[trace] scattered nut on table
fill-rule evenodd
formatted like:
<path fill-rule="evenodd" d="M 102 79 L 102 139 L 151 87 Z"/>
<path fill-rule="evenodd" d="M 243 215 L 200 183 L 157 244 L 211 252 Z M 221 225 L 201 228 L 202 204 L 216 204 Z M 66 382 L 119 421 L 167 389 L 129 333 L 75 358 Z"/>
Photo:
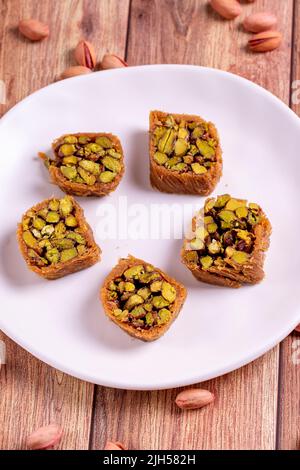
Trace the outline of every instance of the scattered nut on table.
<path fill-rule="evenodd" d="M 24 19 L 19 22 L 18 28 L 22 35 L 33 41 L 38 41 L 43 39 L 49 36 L 49 29 L 48 25 L 37 20 L 33 19 Z"/>
<path fill-rule="evenodd" d="M 105 450 L 127 450 L 127 449 L 122 443 L 118 441 L 114 442 L 111 441 L 107 441 L 105 446 L 104 449 Z"/>
<path fill-rule="evenodd" d="M 258 13 L 254 13 L 246 17 L 243 22 L 244 30 L 255 33 L 263 32 L 275 28 L 277 25 L 277 17 L 273 13 L 267 12 L 260 12 Z"/>
<path fill-rule="evenodd" d="M 96 56 L 94 47 L 90 42 L 83 40 L 81 40 L 77 45 L 74 52 L 75 59 L 79 65 L 90 68 L 90 69 L 94 69 L 96 64 Z"/>
<path fill-rule="evenodd" d="M 63 79 L 70 78 L 72 77 L 90 73 L 93 71 L 89 68 L 84 66 L 77 65 L 79 66 L 72 66 L 68 68 L 62 73 L 60 78 Z"/>
<path fill-rule="evenodd" d="M 102 60 L 101 64 L 101 68 L 104 69 L 109 69 L 116 68 L 127 67 L 128 65 L 124 60 L 116 55 L 112 54 L 105 54 Z"/>
<path fill-rule="evenodd" d="M 50 449 L 57 445 L 60 441 L 63 433 L 63 430 L 61 426 L 53 423 L 49 425 L 41 427 L 36 430 L 28 436 L 27 441 L 27 445 L 28 449 L 33 450 L 45 450 Z"/>
<path fill-rule="evenodd" d="M 256 52 L 266 52 L 271 51 L 277 49 L 280 45 L 282 41 L 282 34 L 278 31 L 264 31 L 253 36 L 248 42 L 248 46 L 251 51 Z"/>
<path fill-rule="evenodd" d="M 210 0 L 210 4 L 213 9 L 221 16 L 226 19 L 230 20 L 235 18 L 239 16 L 242 12 L 242 8 L 240 4 L 237 0 Z"/>
<path fill-rule="evenodd" d="M 179 393 L 176 398 L 175 402 L 178 407 L 182 409 L 196 409 L 201 408 L 213 402 L 215 398 L 213 393 L 207 390 L 203 389 L 198 389 L 194 388 L 196 389 L 191 389 L 185 390 Z"/>

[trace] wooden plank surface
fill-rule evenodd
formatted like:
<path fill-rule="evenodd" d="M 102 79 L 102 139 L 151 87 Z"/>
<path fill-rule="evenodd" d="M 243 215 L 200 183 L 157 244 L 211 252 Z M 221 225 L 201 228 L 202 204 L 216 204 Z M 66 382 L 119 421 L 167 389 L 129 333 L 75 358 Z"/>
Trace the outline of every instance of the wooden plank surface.
<path fill-rule="evenodd" d="M 275 443 L 276 425 L 275 421 L 277 401 L 277 348 L 252 364 L 225 376 L 200 384 L 216 394 L 216 400 L 214 404 L 200 410 L 182 412 L 173 402 L 180 389 L 152 392 L 139 392 L 116 390 L 98 387 L 96 395 L 94 423 L 92 437 L 92 448 L 101 449 L 106 440 L 119 440 L 132 449 L 274 449 Z"/>
<path fill-rule="evenodd" d="M 287 338 L 282 344 L 280 358 L 280 394 L 278 424 L 278 448 L 285 450 L 300 450 L 300 334 L 294 333 Z M 292 57 L 291 98 L 290 103 L 293 110 L 300 116 L 300 19 L 300 0 L 295 0 L 294 21 L 294 34 L 292 48 Z"/>
<path fill-rule="evenodd" d="M 199 411 L 182 413 L 173 405 L 177 390 L 153 392 L 133 392 L 96 387 L 95 406 L 92 411 L 94 387 L 57 371 L 35 359 L 1 334 L 7 346 L 8 363 L 0 371 L 0 449 L 22 448 L 27 433 L 37 426 L 54 420 L 62 423 L 66 432 L 60 448 L 71 449 L 92 448 L 101 449 L 106 439 L 120 439 L 131 448 L 164 449 L 274 449 L 276 445 L 278 380 L 280 384 L 279 421 L 277 444 L 279 448 L 299 448 L 299 402 L 299 365 L 292 364 L 292 358 L 296 336 L 288 338 L 282 345 L 279 377 L 279 346 L 257 361 L 239 370 L 201 385 L 213 391 L 217 398 L 215 404 Z M 248 35 L 239 28 L 240 19 L 233 22 L 225 22 L 208 8 L 206 0 L 131 0 L 127 49 L 127 59 L 130 64 L 163 63 L 188 63 L 216 67 L 242 75 L 265 87 L 288 104 L 291 62 L 293 0 L 258 0 L 253 4 L 244 6 L 244 13 L 266 9 L 277 13 L 284 36 L 284 43 L 281 49 L 270 54 L 254 55 L 245 51 Z M 0 0 L 0 79 L 5 80 L 7 91 L 7 105 L 0 105 L 1 114 L 31 92 L 53 81 L 65 67 L 74 64 L 70 51 L 82 36 L 91 40 L 96 48 L 99 60 L 107 50 L 122 56 L 125 54 L 130 0 L 43 0 Z M 51 37 L 40 43 L 32 44 L 19 36 L 15 29 L 19 18 L 33 16 L 50 23 Z M 295 30 L 293 80 L 299 79 L 299 25 L 296 21 Z M 297 19 L 300 14 L 299 0 L 295 0 Z M 295 104 L 294 109 L 300 113 L 300 104 Z"/>
<path fill-rule="evenodd" d="M 129 0 L 116 1 L 78 0 L 41 1 L 37 0 L 0 0 L 1 17 L 0 26 L 1 47 L 0 52 L 0 79 L 5 80 L 7 95 L 7 105 L 0 105 L 1 114 L 30 93 L 54 81 L 66 67 L 74 64 L 71 51 L 82 37 L 91 40 L 96 48 L 98 60 L 108 51 L 112 51 L 121 56 L 125 53 Z M 61 443 L 61 449 L 87 449 L 89 444 L 94 386 L 78 380 L 53 369 L 35 359 L 1 334 L 0 339 L 6 340 L 8 364 L 0 371 L 0 420 L 1 424 L 0 437 L 0 449 L 15 449 L 23 447 L 26 435 L 38 426 L 54 421 L 62 423 L 65 430 L 64 438 Z M 49 39 L 36 43 L 32 43 L 23 38 L 15 29 L 20 18 L 35 17 L 49 24 L 51 32 Z"/>
<path fill-rule="evenodd" d="M 155 392 L 139 392 L 119 391 L 97 388 L 92 448 L 101 448 L 106 439 L 119 439 L 132 448 L 169 449 L 274 449 L 276 444 L 278 358 L 279 346 L 262 358 L 238 371 L 201 385 L 216 393 L 217 400 L 215 405 L 199 411 L 183 413 L 174 407 L 175 390 Z M 249 36 L 239 28 L 240 19 L 233 22 L 223 21 L 207 7 L 207 2 L 190 0 L 158 0 L 150 2 L 143 0 L 132 0 L 127 60 L 131 64 L 164 63 L 188 63 L 221 68 L 244 76 L 267 88 L 288 104 L 289 92 L 293 1 L 260 0 L 254 5 L 246 5 L 243 13 L 265 9 L 276 11 L 281 22 L 280 27 L 284 34 L 284 43 L 281 49 L 272 54 L 252 55 L 245 48 Z"/>

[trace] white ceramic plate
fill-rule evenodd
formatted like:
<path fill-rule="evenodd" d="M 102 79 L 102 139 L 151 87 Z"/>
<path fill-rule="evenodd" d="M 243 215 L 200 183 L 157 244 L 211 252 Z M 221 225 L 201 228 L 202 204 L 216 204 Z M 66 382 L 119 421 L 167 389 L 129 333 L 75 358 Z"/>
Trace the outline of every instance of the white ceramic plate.
<path fill-rule="evenodd" d="M 298 290 L 300 261 L 298 204 L 300 199 L 298 146 L 300 135 L 300 121 L 294 113 L 270 93 L 245 79 L 221 71 L 191 66 L 157 65 L 106 71 L 59 82 L 38 91 L 14 107 L 0 122 L 1 160 L 1 228 L 0 241 L 1 257 L 0 290 L 1 306 L 0 325 L 4 332 L 37 357 L 62 371 L 98 384 L 129 389 L 159 389 L 194 383 L 220 375 L 242 366 L 265 352 L 285 337 L 300 321 Z M 260 285 L 233 290 L 198 283 L 180 262 L 179 255 L 181 239 L 173 239 L 141 239 L 142 234 L 136 230 L 134 212 L 144 211 L 161 204 L 178 204 L 175 208 L 177 224 L 182 224 L 182 205 L 202 206 L 204 197 L 162 194 L 151 189 L 148 176 L 148 114 L 150 109 L 199 114 L 215 123 L 219 129 L 224 155 L 224 175 L 213 194 L 228 192 L 238 197 L 245 197 L 262 205 L 274 226 L 266 264 L 266 279 Z M 16 224 L 25 210 L 37 202 L 52 195 L 61 195 L 60 190 L 49 183 L 47 173 L 36 157 L 37 151 L 48 151 L 52 140 L 60 134 L 78 131 L 110 131 L 121 137 L 126 157 L 126 174 L 117 190 L 106 198 L 79 199 L 103 252 L 102 261 L 91 268 L 55 281 L 46 281 L 27 270 L 18 250 L 15 235 Z M 98 290 L 104 278 L 120 257 L 129 253 L 141 257 L 165 270 L 187 286 L 188 297 L 180 315 L 165 336 L 149 344 L 130 338 L 106 318 L 98 298 Z M 122 232 L 118 239 L 104 239 L 103 228 L 105 222 L 111 228 L 115 215 L 121 218 Z M 155 217 L 151 227 L 162 228 Z M 127 219 L 129 234 L 124 229 Z M 191 216 L 186 213 L 185 224 Z M 126 216 L 126 202 L 129 212 Z"/>

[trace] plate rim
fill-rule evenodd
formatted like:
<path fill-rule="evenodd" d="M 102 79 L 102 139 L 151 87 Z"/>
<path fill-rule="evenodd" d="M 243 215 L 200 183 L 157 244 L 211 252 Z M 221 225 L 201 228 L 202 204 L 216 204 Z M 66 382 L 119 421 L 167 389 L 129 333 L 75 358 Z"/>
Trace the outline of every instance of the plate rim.
<path fill-rule="evenodd" d="M 136 382 L 129 385 L 117 380 L 112 381 L 108 380 L 96 380 L 93 374 L 85 373 L 86 374 L 79 373 L 71 367 L 67 367 L 59 361 L 47 358 L 41 351 L 37 350 L 7 326 L 3 324 L 3 320 L 0 316 L 0 328 L 5 334 L 20 346 L 34 356 L 43 362 L 67 374 L 87 382 L 108 387 L 129 390 L 160 390 L 191 385 L 215 378 L 238 369 L 260 357 L 269 351 L 289 335 L 298 324 L 300 320 L 300 308 L 299 311 L 299 320 L 288 323 L 284 331 L 272 338 L 257 350 L 249 352 L 245 357 L 225 367 L 216 368 L 205 374 L 200 375 L 196 373 L 188 379 L 175 381 L 173 380 L 167 380 L 161 385 L 155 384 L 142 386 Z M 69 81 L 78 80 L 86 81 L 92 79 L 96 79 L 94 75 L 103 74 L 130 74 L 132 70 L 143 69 L 160 69 L 202 70 L 211 72 L 228 77 L 232 80 L 240 81 L 244 82 L 247 86 L 266 96 L 292 118 L 297 121 L 300 127 L 300 119 L 296 113 L 286 104 L 275 95 L 268 90 L 244 77 L 217 68 L 183 64 L 155 64 L 151 65 L 140 65 L 102 71 L 98 71 L 87 75 L 74 77 L 49 84 L 35 91 L 18 102 L 3 115 L 0 120 L 0 128 L 13 113 L 29 102 L 38 95 L 46 93 L 49 88 L 63 88 Z"/>

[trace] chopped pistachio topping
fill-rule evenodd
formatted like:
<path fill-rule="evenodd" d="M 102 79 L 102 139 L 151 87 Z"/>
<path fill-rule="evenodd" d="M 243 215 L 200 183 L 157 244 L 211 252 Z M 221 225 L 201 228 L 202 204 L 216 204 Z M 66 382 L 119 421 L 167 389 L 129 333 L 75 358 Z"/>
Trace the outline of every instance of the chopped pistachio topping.
<path fill-rule="evenodd" d="M 160 119 L 152 133 L 152 142 L 154 146 L 154 151 L 153 160 L 159 165 L 163 166 L 172 172 L 176 171 L 182 173 L 190 172 L 196 175 L 206 174 L 216 160 L 216 149 L 218 145 L 217 139 L 211 135 L 209 124 L 204 121 L 200 122 L 196 122 L 192 120 L 180 120 L 172 115 L 169 115 Z"/>
<path fill-rule="evenodd" d="M 22 236 L 27 248 L 27 253 L 32 264 L 40 267 L 53 265 L 62 262 L 62 263 L 70 260 L 85 253 L 87 246 L 87 242 L 83 233 L 79 226 L 72 200 L 68 195 L 60 199 L 51 199 L 46 206 L 38 211 L 29 210 L 25 215 L 22 222 L 23 232 Z"/>
<path fill-rule="evenodd" d="M 72 182 L 92 186 L 99 184 L 106 184 L 111 183 L 122 170 L 123 166 L 120 150 L 115 142 L 106 136 L 95 137 L 85 136 L 68 135 L 58 141 L 55 148 L 56 160 L 50 160 L 48 164 L 58 167 L 65 178 Z"/>
<path fill-rule="evenodd" d="M 136 328 L 144 330 L 157 326 L 161 326 L 169 322 L 172 316 L 172 311 L 177 295 L 176 289 L 171 283 L 166 281 L 163 276 L 152 265 L 146 264 L 136 264 L 125 270 L 122 275 L 110 282 L 107 289 L 108 300 L 113 303 L 112 311 L 114 315 L 118 320 L 131 325 Z"/>
<path fill-rule="evenodd" d="M 253 250 L 255 238 L 254 229 L 255 225 L 260 222 L 263 215 L 261 208 L 257 204 L 251 203 L 247 204 L 247 200 L 236 199 L 227 194 L 214 198 L 208 199 L 205 204 L 204 210 L 201 211 L 194 220 L 195 226 L 189 240 L 186 241 L 184 257 L 187 263 L 200 266 L 204 270 L 208 270 L 212 267 L 217 266 L 240 266 L 246 264 Z"/>

